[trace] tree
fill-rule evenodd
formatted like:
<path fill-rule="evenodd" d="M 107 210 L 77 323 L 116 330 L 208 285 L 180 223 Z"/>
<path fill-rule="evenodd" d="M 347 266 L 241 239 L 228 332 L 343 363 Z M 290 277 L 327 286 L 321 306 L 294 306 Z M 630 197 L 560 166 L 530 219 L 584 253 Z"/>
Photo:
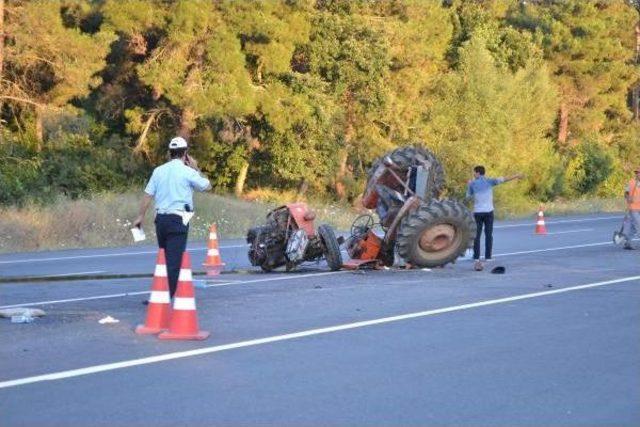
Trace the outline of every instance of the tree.
<path fill-rule="evenodd" d="M 556 136 L 561 148 L 566 148 L 568 142 L 595 133 L 605 131 L 607 121 L 613 118 L 628 116 L 630 112 L 626 105 L 626 96 L 630 85 L 636 82 L 640 76 L 634 58 L 635 37 L 633 33 L 638 17 L 632 6 L 624 0 L 594 1 L 567 0 L 562 2 L 546 2 L 532 3 L 513 11 L 507 19 L 513 27 L 532 33 L 543 49 L 554 81 L 559 86 L 560 98 Z M 611 140 L 611 135 L 603 135 L 605 140 Z"/>
<path fill-rule="evenodd" d="M 107 32 L 86 33 L 72 22 L 64 21 L 63 13 L 69 2 L 61 1 L 16 1 L 7 2 L 5 26 L 4 64 L 2 79 L 3 92 L 0 99 L 14 105 L 29 106 L 34 115 L 35 134 L 39 142 L 43 142 L 43 114 L 48 110 L 62 108 L 72 100 L 87 95 L 101 80 L 94 75 L 104 66 L 109 42 L 113 39 L 113 35 Z M 14 111 L 21 112 L 26 110 L 17 107 Z"/>
<path fill-rule="evenodd" d="M 554 90 L 544 65 L 532 61 L 519 71 L 513 72 L 498 65 L 481 37 L 475 35 L 459 51 L 459 68 L 444 76 L 431 94 L 434 99 L 434 105 L 428 116 L 428 145 L 434 148 L 447 169 L 449 191 L 461 195 L 474 164 L 485 164 L 493 175 L 510 174 L 516 171 L 525 173 L 531 179 L 524 183 L 520 183 L 525 191 L 539 197 L 549 196 L 554 186 L 557 172 L 560 165 L 550 142 L 545 136 L 553 124 Z M 513 192 L 509 194 L 523 194 L 523 192 Z"/>
<path fill-rule="evenodd" d="M 451 22 L 451 11 L 438 2 L 413 1 L 377 2 L 373 4 L 371 14 L 368 18 L 371 26 L 380 30 L 388 41 L 390 62 L 388 76 L 385 81 L 389 88 L 385 116 L 381 121 L 382 129 L 390 143 L 413 142 L 424 138 L 425 126 L 424 118 L 431 106 L 432 100 L 426 94 L 431 90 L 439 75 L 447 70 L 446 54 L 453 34 L 453 26 Z M 375 150 L 371 155 L 379 155 L 393 147 L 387 144 L 371 148 Z"/>
<path fill-rule="evenodd" d="M 304 48 L 301 55 L 306 58 L 304 62 L 310 73 L 327 82 L 332 97 L 340 110 L 341 139 L 337 153 L 334 180 L 335 193 L 343 200 L 347 195 L 346 181 L 350 178 L 352 168 L 371 158 L 371 148 L 383 143 L 384 139 L 379 123 L 383 123 L 384 110 L 388 93 L 386 82 L 390 62 L 388 42 L 380 31 L 373 29 L 367 20 L 355 13 L 348 13 L 353 6 L 348 2 L 336 2 L 325 6 L 319 4 L 320 9 L 313 19 L 312 31 L 309 42 Z"/>
<path fill-rule="evenodd" d="M 111 45 L 107 65 L 101 72 L 102 83 L 94 92 L 88 110 L 99 117 L 115 132 L 122 133 L 127 132 L 137 136 L 134 152 L 143 154 L 149 158 L 154 150 L 149 141 L 152 131 L 159 121 L 163 118 L 164 132 L 168 131 L 175 121 L 172 107 L 166 99 L 161 97 L 161 93 L 155 84 L 147 85 L 138 76 L 138 67 L 151 59 L 152 52 L 164 34 L 167 16 L 169 12 L 166 2 L 159 0 L 106 0 L 100 8 L 103 28 L 116 34 L 117 38 Z"/>

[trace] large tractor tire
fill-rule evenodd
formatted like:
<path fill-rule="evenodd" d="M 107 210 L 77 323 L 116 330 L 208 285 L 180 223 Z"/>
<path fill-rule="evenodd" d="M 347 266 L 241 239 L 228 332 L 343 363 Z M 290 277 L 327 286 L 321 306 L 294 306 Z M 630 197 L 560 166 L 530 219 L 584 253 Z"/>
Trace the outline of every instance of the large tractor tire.
<path fill-rule="evenodd" d="M 434 200 L 429 203 L 422 203 L 419 208 L 403 219 L 399 229 L 396 241 L 397 254 L 411 264 L 421 267 L 438 267 L 454 261 L 465 253 L 466 249 L 473 245 L 476 230 L 476 226 L 472 215 L 464 205 L 455 200 Z"/>
<path fill-rule="evenodd" d="M 402 172 L 402 175 L 406 175 L 406 171 L 412 166 L 417 166 L 426 163 L 430 165 L 429 172 L 429 179 L 427 187 L 427 194 L 421 196 L 427 201 L 438 198 L 444 187 L 445 183 L 445 175 L 443 166 L 432 152 L 422 147 L 407 146 L 398 148 L 388 153 L 377 159 L 368 171 L 367 180 L 367 185 L 363 199 L 364 206 L 370 209 L 375 208 L 377 197 L 373 194 L 375 191 L 375 185 L 379 183 L 373 178 L 375 173 L 382 164 L 383 159 L 388 156 L 399 168 Z"/>
<path fill-rule="evenodd" d="M 329 268 L 333 271 L 339 270 L 343 264 L 342 257 L 338 241 L 335 235 L 333 228 L 326 224 L 324 224 L 319 226 L 317 231 L 322 241 L 324 248 L 323 252 Z"/>

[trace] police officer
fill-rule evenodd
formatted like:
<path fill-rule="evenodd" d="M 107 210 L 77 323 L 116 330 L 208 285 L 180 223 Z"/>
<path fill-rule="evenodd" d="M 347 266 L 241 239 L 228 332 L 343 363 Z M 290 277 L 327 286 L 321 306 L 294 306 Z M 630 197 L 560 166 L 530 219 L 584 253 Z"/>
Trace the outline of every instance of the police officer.
<path fill-rule="evenodd" d="M 193 190 L 204 191 L 211 189 L 210 181 L 201 174 L 197 166 L 197 161 L 187 154 L 188 148 L 187 141 L 181 137 L 174 137 L 169 144 L 169 151 L 170 161 L 154 169 L 151 177 L 145 189 L 138 216 L 133 223 L 134 227 L 141 227 L 147 210 L 153 200 L 155 204 L 156 215 L 155 222 L 158 245 L 165 250 L 170 296 L 174 296 L 180 271 L 182 255 L 186 248 L 189 227 L 188 223 L 193 213 Z"/>

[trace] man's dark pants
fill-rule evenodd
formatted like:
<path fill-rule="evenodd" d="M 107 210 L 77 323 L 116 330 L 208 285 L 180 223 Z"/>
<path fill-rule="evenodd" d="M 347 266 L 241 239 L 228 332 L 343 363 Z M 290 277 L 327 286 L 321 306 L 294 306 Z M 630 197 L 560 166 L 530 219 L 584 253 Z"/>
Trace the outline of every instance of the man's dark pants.
<path fill-rule="evenodd" d="M 485 233 L 485 259 L 492 259 L 493 229 L 494 214 L 491 212 L 474 213 L 477 230 L 474 245 L 474 252 L 473 256 L 475 260 L 480 260 L 480 248 L 482 231 L 484 225 Z"/>
<path fill-rule="evenodd" d="M 170 295 L 172 299 L 176 291 L 181 264 L 182 255 L 186 248 L 189 227 L 183 224 L 181 216 L 173 214 L 157 214 L 155 220 L 157 238 L 159 247 L 164 249 L 166 258 L 168 279 L 170 291 Z"/>

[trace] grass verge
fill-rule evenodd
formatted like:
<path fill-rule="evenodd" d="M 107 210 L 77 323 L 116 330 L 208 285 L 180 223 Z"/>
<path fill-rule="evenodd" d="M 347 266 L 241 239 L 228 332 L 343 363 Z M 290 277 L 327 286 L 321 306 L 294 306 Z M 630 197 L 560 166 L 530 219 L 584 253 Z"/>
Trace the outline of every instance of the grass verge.
<path fill-rule="evenodd" d="M 11 252 L 96 247 L 108 247 L 132 245 L 132 238 L 129 230 L 138 211 L 141 194 L 130 192 L 122 194 L 100 194 L 89 199 L 75 200 L 60 198 L 49 206 L 29 205 L 21 208 L 13 207 L 0 208 L 0 252 Z M 216 223 L 221 238 L 243 238 L 249 228 L 262 223 L 268 211 L 274 207 L 296 199 L 296 194 L 262 190 L 247 194 L 248 200 L 242 200 L 234 197 L 211 194 L 195 194 L 196 214 L 192 220 L 189 240 L 203 240 L 207 238 L 210 224 Z M 581 199 L 570 201 L 558 201 L 545 204 L 545 215 L 553 217 L 572 214 L 602 212 L 619 212 L 624 210 L 624 202 L 620 199 Z M 307 202 L 317 213 L 317 224 L 328 223 L 340 230 L 348 230 L 353 220 L 361 212 L 349 206 L 325 202 Z M 509 206 L 497 206 L 497 218 L 506 219 L 524 217 L 534 217 L 539 206 L 532 202 L 525 205 Z M 143 225 L 148 238 L 145 244 L 155 243 L 152 208 Z"/>
<path fill-rule="evenodd" d="M 24 207 L 5 207 L 0 209 L 0 252 L 13 252 L 94 247 L 108 247 L 133 245 L 130 229 L 139 209 L 141 194 L 131 192 L 122 194 L 100 194 L 89 199 L 75 200 L 61 198 L 49 205 L 28 205 Z M 277 205 L 285 203 L 274 197 L 249 201 L 227 196 L 206 193 L 195 195 L 196 215 L 192 218 L 189 236 L 190 240 L 203 240 L 207 238 L 210 225 L 216 222 L 219 235 L 223 238 L 244 237 L 248 229 L 263 222 L 268 211 Z M 348 228 L 357 213 L 349 207 L 328 203 L 310 202 L 317 214 L 317 223 L 328 223 L 341 230 Z M 153 209 L 149 210 L 143 227 L 148 238 L 143 244 L 155 243 L 155 232 L 153 222 Z"/>

